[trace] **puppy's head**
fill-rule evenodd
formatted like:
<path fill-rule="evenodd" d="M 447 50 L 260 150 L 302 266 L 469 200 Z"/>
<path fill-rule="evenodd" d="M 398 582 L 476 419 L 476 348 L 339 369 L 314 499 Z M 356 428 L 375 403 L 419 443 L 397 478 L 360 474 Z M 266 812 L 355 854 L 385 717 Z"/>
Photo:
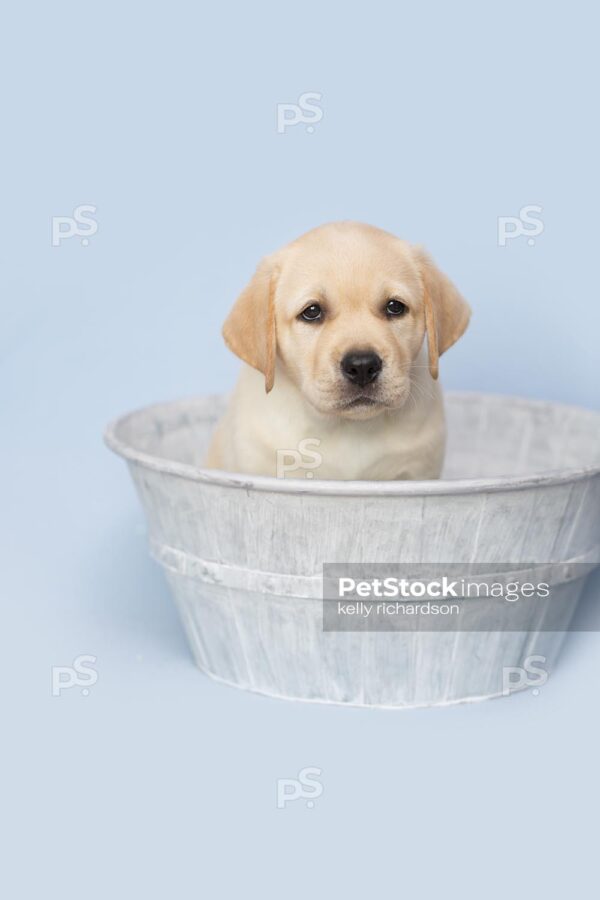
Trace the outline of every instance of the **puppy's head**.
<path fill-rule="evenodd" d="M 273 387 L 276 361 L 279 357 L 288 374 L 314 408 L 323 413 L 355 419 L 368 419 L 387 409 L 399 408 L 406 402 L 411 390 L 411 371 L 427 333 L 430 374 L 435 379 L 438 374 L 438 358 L 465 332 L 471 311 L 457 290 L 422 250 L 374 227 L 345 221 L 316 228 L 263 261 L 226 320 L 223 332 L 227 344 L 242 360 L 264 373 L 267 392 Z"/>

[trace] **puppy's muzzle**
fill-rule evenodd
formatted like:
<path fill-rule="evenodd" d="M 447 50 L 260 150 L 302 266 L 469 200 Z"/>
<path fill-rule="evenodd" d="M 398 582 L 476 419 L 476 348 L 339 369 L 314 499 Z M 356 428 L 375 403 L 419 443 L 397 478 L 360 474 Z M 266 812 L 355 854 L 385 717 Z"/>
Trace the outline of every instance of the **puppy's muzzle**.
<path fill-rule="evenodd" d="M 382 368 L 383 362 L 376 352 L 368 351 L 350 351 L 343 358 L 341 362 L 341 367 L 344 377 L 353 384 L 363 387 L 376 380 Z"/>

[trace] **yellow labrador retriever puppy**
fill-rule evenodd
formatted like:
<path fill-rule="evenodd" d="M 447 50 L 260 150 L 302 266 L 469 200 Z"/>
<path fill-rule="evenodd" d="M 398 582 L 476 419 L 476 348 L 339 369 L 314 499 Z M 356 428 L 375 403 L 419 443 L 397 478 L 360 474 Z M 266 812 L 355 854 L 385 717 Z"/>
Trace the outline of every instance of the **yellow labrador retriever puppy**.
<path fill-rule="evenodd" d="M 226 320 L 222 333 L 228 346 L 245 364 L 228 408 L 216 430 L 205 463 L 207 467 L 258 475 L 339 479 L 430 479 L 439 477 L 444 456 L 445 424 L 441 390 L 438 383 L 438 357 L 458 340 L 468 325 L 470 309 L 455 287 L 422 250 L 376 227 L 343 221 L 316 228 L 262 261 Z"/>

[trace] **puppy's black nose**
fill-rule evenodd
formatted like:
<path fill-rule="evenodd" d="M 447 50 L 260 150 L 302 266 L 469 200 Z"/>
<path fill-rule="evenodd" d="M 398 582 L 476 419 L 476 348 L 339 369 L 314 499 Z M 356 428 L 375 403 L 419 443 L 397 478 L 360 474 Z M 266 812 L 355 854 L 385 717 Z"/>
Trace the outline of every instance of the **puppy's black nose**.
<path fill-rule="evenodd" d="M 362 387 L 374 381 L 378 376 L 382 368 L 382 359 L 374 352 L 349 351 L 343 358 L 341 362 L 341 366 L 344 376 L 350 381 Z"/>

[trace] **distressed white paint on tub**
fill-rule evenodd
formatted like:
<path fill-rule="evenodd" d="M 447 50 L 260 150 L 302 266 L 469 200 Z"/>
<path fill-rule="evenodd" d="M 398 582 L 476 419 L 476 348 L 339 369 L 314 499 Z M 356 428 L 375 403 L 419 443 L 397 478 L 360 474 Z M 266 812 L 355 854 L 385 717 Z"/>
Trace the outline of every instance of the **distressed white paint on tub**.
<path fill-rule="evenodd" d="M 501 695 L 504 666 L 522 666 L 527 656 L 542 655 L 551 670 L 585 580 L 569 574 L 568 566 L 553 567 L 561 589 L 541 618 L 527 620 L 527 607 L 523 605 L 523 632 L 383 633 L 326 633 L 322 632 L 321 575 L 323 562 L 416 563 L 463 563 L 514 564 L 516 569 L 548 564 L 600 562 L 600 414 L 566 406 L 483 394 L 451 394 L 447 398 L 449 433 L 447 461 L 443 480 L 420 482 L 342 482 L 264 478 L 206 470 L 199 467 L 213 427 L 224 405 L 223 398 L 200 398 L 154 406 L 125 416 L 107 429 L 107 444 L 127 460 L 148 519 L 152 552 L 165 569 L 197 663 L 208 674 L 237 686 L 285 698 L 376 706 L 405 707 L 437 705 Z"/>

